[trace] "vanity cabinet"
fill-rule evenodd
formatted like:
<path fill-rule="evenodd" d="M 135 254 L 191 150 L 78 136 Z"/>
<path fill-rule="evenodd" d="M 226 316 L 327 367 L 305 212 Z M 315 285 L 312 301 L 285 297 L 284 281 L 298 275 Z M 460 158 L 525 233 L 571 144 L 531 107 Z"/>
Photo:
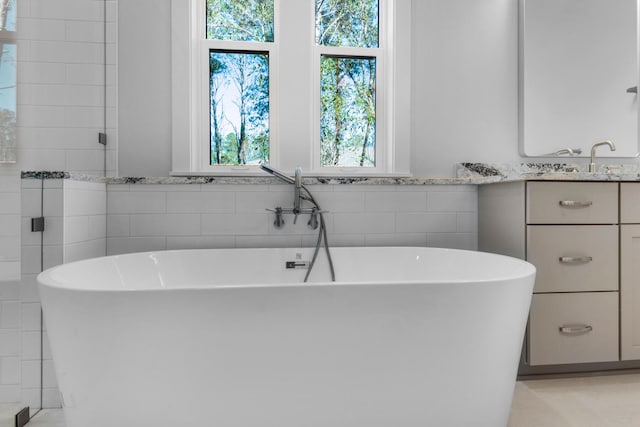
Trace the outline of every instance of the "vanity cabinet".
<path fill-rule="evenodd" d="M 607 369 L 613 369 L 621 363 L 620 346 L 625 334 L 624 314 L 620 317 L 620 308 L 629 310 L 627 315 L 633 318 L 633 307 L 624 302 L 625 293 L 620 287 L 620 265 L 626 253 L 635 258 L 630 265 L 638 271 L 629 273 L 640 279 L 640 183 L 629 183 L 637 194 L 635 203 L 630 203 L 637 211 L 638 224 L 628 229 L 627 234 L 636 238 L 634 252 L 624 249 L 625 234 L 620 223 L 620 184 L 616 182 L 529 181 L 484 185 L 479 188 L 479 249 L 526 259 L 536 266 L 537 274 L 520 371 L 520 375 Z M 627 338 L 636 353 L 628 359 L 640 359 L 640 285 L 635 304 L 638 329 Z"/>
<path fill-rule="evenodd" d="M 533 366 L 618 361 L 618 292 L 583 292 L 581 293 L 538 293 L 533 296 L 528 333 L 529 365 Z"/>
<path fill-rule="evenodd" d="M 605 182 L 527 182 L 526 187 L 526 259 L 537 267 L 537 275 L 530 315 L 528 339 L 529 361 L 530 366 L 618 361 L 618 183 Z"/>
<path fill-rule="evenodd" d="M 620 340 L 621 360 L 640 360 L 640 183 L 620 183 L 620 248 L 621 254 L 620 267 L 621 313 L 621 335 Z"/>

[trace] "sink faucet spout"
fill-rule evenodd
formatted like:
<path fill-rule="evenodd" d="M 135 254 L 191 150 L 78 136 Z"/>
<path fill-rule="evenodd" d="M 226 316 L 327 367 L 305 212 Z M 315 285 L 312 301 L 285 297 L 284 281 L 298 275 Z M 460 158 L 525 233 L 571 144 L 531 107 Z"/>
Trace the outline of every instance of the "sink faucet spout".
<path fill-rule="evenodd" d="M 611 141 L 607 140 L 606 141 L 600 142 L 593 145 L 591 149 L 591 157 L 589 167 L 589 172 L 595 172 L 596 166 L 595 162 L 596 154 L 596 148 L 599 146 L 608 145 L 611 151 L 615 151 L 616 149 L 615 145 L 611 142 Z"/>

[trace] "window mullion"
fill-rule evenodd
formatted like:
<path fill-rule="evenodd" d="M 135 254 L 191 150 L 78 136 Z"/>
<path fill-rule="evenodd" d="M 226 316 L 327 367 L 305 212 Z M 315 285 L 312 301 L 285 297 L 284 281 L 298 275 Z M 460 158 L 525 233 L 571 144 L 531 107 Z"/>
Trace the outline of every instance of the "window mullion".
<path fill-rule="evenodd" d="M 351 57 L 372 57 L 379 58 L 383 53 L 382 49 L 378 48 L 369 48 L 347 47 L 325 46 L 317 46 L 316 49 L 317 54 L 322 55 L 340 56 Z"/>
<path fill-rule="evenodd" d="M 216 49 L 234 51 L 261 52 L 271 52 L 274 48 L 274 44 L 266 42 L 254 42 L 232 41 L 206 40 L 207 39 L 201 41 L 201 45 L 209 49 Z"/>

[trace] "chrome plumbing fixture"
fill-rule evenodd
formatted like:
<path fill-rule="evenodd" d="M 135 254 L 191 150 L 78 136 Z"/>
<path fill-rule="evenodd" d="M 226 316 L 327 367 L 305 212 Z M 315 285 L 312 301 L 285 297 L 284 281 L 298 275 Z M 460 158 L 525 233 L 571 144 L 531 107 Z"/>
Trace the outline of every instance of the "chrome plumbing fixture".
<path fill-rule="evenodd" d="M 311 261 L 295 262 L 292 264 L 287 263 L 287 268 L 306 268 L 307 272 L 304 278 L 304 282 L 307 282 L 316 260 L 323 240 L 331 275 L 331 280 L 335 282 L 335 272 L 328 244 L 326 226 L 321 208 L 308 189 L 303 185 L 302 172 L 301 167 L 296 167 L 293 178 L 275 169 L 265 165 L 260 165 L 262 170 L 269 173 L 287 183 L 294 185 L 294 195 L 293 208 L 286 208 L 278 207 L 266 210 L 274 212 L 276 217 L 274 223 L 275 228 L 282 228 L 285 224 L 283 214 L 294 214 L 294 225 L 299 214 L 309 214 L 310 218 L 307 224 L 312 229 L 319 229 L 317 241 Z M 312 208 L 304 208 L 302 204 L 306 201 L 312 204 Z"/>
<path fill-rule="evenodd" d="M 559 156 L 567 154 L 567 155 L 571 156 L 578 155 L 582 153 L 582 149 L 580 148 L 564 148 L 549 154 L 552 156 Z"/>
<path fill-rule="evenodd" d="M 300 167 L 296 167 L 294 179 L 266 165 L 260 165 L 261 169 L 294 186 L 294 193 L 293 208 L 287 208 L 277 207 L 274 209 L 266 209 L 271 212 L 274 212 L 275 216 L 274 227 L 279 228 L 284 227 L 285 223 L 283 215 L 288 214 L 294 214 L 294 219 L 293 223 L 296 224 L 299 215 L 311 215 L 307 224 L 312 229 L 317 229 L 319 225 L 318 216 L 321 212 L 317 205 L 311 208 L 302 208 L 303 200 L 307 200 L 311 201 L 307 196 L 303 196 L 302 191 L 303 189 L 308 192 L 302 183 L 302 171 Z"/>
<path fill-rule="evenodd" d="M 265 209 L 275 214 L 274 227 L 279 229 L 285 227 L 284 214 L 289 214 L 293 213 L 295 215 L 293 223 L 296 224 L 297 218 L 299 214 L 308 214 L 310 215 L 309 219 L 307 223 L 308 227 L 314 230 L 318 228 L 319 224 L 318 215 L 326 211 L 321 211 L 316 208 L 304 209 L 300 209 L 296 214 L 295 209 L 288 209 L 280 207 L 276 207 L 275 209 Z"/>
<path fill-rule="evenodd" d="M 591 151 L 591 157 L 589 167 L 589 172 L 595 172 L 596 166 L 595 162 L 595 158 L 596 148 L 599 146 L 605 145 L 609 146 L 609 147 L 611 151 L 615 151 L 616 149 L 615 145 L 611 142 L 611 141 L 607 140 L 602 142 L 596 143 L 592 146 Z"/>

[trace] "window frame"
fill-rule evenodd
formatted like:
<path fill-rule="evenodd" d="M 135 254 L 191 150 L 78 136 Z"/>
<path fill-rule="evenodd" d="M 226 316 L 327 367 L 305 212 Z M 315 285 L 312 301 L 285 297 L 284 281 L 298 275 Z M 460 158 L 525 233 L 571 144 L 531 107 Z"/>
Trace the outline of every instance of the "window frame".
<path fill-rule="evenodd" d="M 0 60 L 4 53 L 4 46 L 13 46 L 17 54 L 17 39 L 18 41 L 17 32 L 17 28 L 13 29 L 9 30 L 5 28 L 0 28 Z M 0 164 L 15 164 L 17 161 L 16 155 L 17 147 L 17 139 L 13 142 L 13 146 L 0 146 L 0 150 L 6 151 L 13 154 L 6 157 L 4 155 L 0 157 Z M 12 107 L 17 119 L 17 69 L 16 72 L 16 78 L 14 84 L 16 88 L 16 104 Z M 13 4 L 16 19 L 15 26 L 17 27 L 17 11 L 18 3 L 16 0 Z M 10 5 L 10 0 L 5 3 L 8 9 Z M 16 58 L 16 67 L 17 65 L 17 56 Z"/>
<path fill-rule="evenodd" d="M 283 39 L 287 36 L 281 23 L 291 19 L 286 13 L 304 3 L 299 0 L 274 0 L 274 42 L 213 41 L 205 39 L 205 0 L 172 0 L 172 175 L 260 175 L 259 167 L 251 165 L 227 166 L 210 164 L 209 108 L 209 91 L 208 60 L 203 64 L 210 48 L 249 51 L 269 52 L 269 77 L 270 165 L 288 171 L 300 165 L 308 176 L 408 176 L 410 161 L 410 45 L 411 0 L 380 0 L 379 48 L 363 48 L 320 46 L 316 44 L 314 0 L 306 0 L 308 9 L 307 52 L 296 56 L 296 60 L 307 55 L 310 59 L 309 64 L 302 64 L 300 73 L 304 74 L 296 88 L 309 87 L 306 91 L 289 88 L 291 73 L 286 63 L 289 49 L 284 47 Z M 374 167 L 320 167 L 320 59 L 322 54 L 367 57 L 376 57 L 376 163 Z M 293 105 L 298 98 L 304 107 Z"/>
<path fill-rule="evenodd" d="M 211 40 L 206 38 L 206 0 L 188 0 L 189 5 L 193 8 L 190 25 L 192 41 L 190 48 L 196 51 L 196 55 L 192 58 L 193 100 L 192 125 L 190 146 L 191 156 L 191 171 L 208 174 L 229 174 L 252 173 L 257 172 L 258 166 L 248 165 L 211 165 L 210 127 L 209 94 L 209 55 L 211 50 L 225 50 L 237 52 L 267 52 L 269 56 L 269 111 L 270 163 L 274 146 L 277 139 L 277 108 L 274 108 L 278 98 L 271 95 L 277 93 L 277 66 L 278 62 L 277 55 L 278 46 L 276 42 L 232 41 Z M 274 2 L 274 35 L 278 32 L 278 2 Z"/>
<path fill-rule="evenodd" d="M 394 12 L 393 8 L 394 0 L 378 0 L 379 4 L 378 19 L 378 46 L 374 48 L 369 47 L 337 46 L 327 46 L 316 43 L 315 30 L 314 25 L 313 52 L 313 100 L 314 106 L 312 164 L 312 171 L 322 174 L 339 175 L 343 174 L 350 175 L 381 175 L 389 172 L 389 146 L 393 146 L 393 136 L 387 134 L 386 129 L 392 125 L 387 115 L 386 103 L 389 96 L 387 89 L 387 79 L 393 76 L 392 70 L 387 68 L 387 64 L 393 62 L 389 57 L 390 47 L 393 43 L 393 34 L 389 25 L 393 20 Z M 320 124 L 321 106 L 321 57 L 328 56 L 352 57 L 356 58 L 365 57 L 376 59 L 376 93 L 375 166 L 371 167 L 347 166 L 321 166 L 321 128 Z M 311 22 L 315 22 L 315 11 Z"/>

